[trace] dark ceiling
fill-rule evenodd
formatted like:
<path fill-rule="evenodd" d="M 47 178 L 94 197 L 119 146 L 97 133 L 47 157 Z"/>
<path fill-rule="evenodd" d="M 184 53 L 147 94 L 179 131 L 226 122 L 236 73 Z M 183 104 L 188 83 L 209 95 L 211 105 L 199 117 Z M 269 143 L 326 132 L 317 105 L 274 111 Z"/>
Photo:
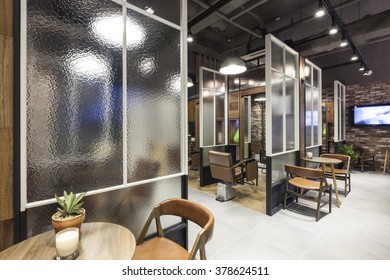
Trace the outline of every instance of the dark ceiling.
<path fill-rule="evenodd" d="M 334 80 L 339 80 L 347 84 L 370 82 L 377 80 L 390 80 L 390 56 L 387 52 L 390 48 L 390 0 L 323 0 L 325 4 L 330 4 L 333 14 L 339 21 L 352 41 L 352 45 L 343 48 L 339 46 L 342 36 L 342 32 L 332 35 L 327 34 L 332 23 L 332 17 L 328 5 L 324 7 L 328 10 L 322 18 L 315 18 L 314 13 L 318 6 L 319 0 L 236 0 L 232 1 L 212 0 L 188 0 L 188 30 L 194 35 L 195 41 L 189 44 L 189 53 L 196 52 L 208 55 L 222 60 L 229 56 L 242 56 L 264 48 L 264 36 L 270 33 L 286 43 L 323 69 L 323 85 L 329 84 Z M 353 47 L 356 47 L 362 58 L 373 72 L 372 76 L 364 77 L 358 69 L 361 61 L 351 62 L 350 58 L 353 52 Z"/>

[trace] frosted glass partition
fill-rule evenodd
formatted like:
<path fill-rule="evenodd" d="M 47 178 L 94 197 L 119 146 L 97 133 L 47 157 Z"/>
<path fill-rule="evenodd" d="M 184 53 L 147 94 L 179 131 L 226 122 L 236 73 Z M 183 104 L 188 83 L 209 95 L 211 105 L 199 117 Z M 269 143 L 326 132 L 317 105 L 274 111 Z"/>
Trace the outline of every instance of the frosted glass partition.
<path fill-rule="evenodd" d="M 181 197 L 181 176 L 185 175 L 186 117 L 187 88 L 183 77 L 187 77 L 187 47 L 185 39 L 187 25 L 186 0 L 166 1 L 158 6 L 162 7 L 169 2 L 170 6 L 153 14 L 146 11 L 141 1 L 127 1 L 94 0 L 74 1 L 29 0 L 21 2 L 21 16 L 26 25 L 21 27 L 21 52 L 26 58 L 21 66 L 21 156 L 21 209 L 38 207 L 54 202 L 54 193 L 61 194 L 65 189 L 76 193 L 87 191 L 90 198 L 109 191 L 131 188 L 149 183 L 157 186 L 169 184 L 169 188 L 154 188 L 142 199 L 151 199 L 152 204 L 165 197 Z M 145 216 L 152 209 L 142 209 L 141 203 L 139 211 Z M 108 214 L 107 221 L 114 218 Z M 122 211 L 118 203 L 116 210 Z"/>
<path fill-rule="evenodd" d="M 266 36 L 266 93 L 266 107 L 270 108 L 267 112 L 267 120 L 266 124 L 267 138 L 266 150 L 267 156 L 293 151 L 298 149 L 298 84 L 298 53 L 290 48 L 278 39 L 270 34 Z"/>
<path fill-rule="evenodd" d="M 53 193 L 62 194 L 64 189 L 81 192 L 123 184 L 123 155 L 122 146 L 123 140 L 122 125 L 123 121 L 122 102 L 123 91 L 122 84 L 122 49 L 120 40 L 117 45 L 107 41 L 97 33 L 100 20 L 121 20 L 123 7 L 110 1 L 103 1 L 98 6 L 92 1 L 83 1 L 78 7 L 70 7 L 68 1 L 43 1 L 27 1 L 27 59 L 26 64 L 27 80 L 26 99 L 27 201 L 32 202 L 55 197 Z M 122 25 L 118 24 L 118 32 L 123 33 Z"/>
<path fill-rule="evenodd" d="M 216 71 L 202 67 L 199 68 L 200 83 L 199 89 L 200 103 L 200 147 L 208 147 L 227 144 L 227 137 L 226 133 L 227 129 L 227 99 L 226 76 Z"/>
<path fill-rule="evenodd" d="M 338 81 L 334 81 L 334 113 L 335 117 L 334 122 L 334 138 L 335 142 L 345 141 L 346 139 L 346 94 L 345 85 Z"/>
<path fill-rule="evenodd" d="M 144 38 L 139 42 L 135 42 L 130 34 L 130 41 L 127 46 L 127 152 L 128 162 L 127 167 L 129 183 L 177 173 L 181 171 L 181 117 L 181 87 L 180 66 L 181 60 L 180 51 L 180 31 L 132 10 L 127 11 L 127 25 L 131 27 L 133 31 L 137 30 Z"/>
<path fill-rule="evenodd" d="M 285 164 L 287 164 L 296 165 L 296 161 L 297 157 L 296 156 L 296 152 L 289 152 L 291 153 L 280 154 L 272 157 L 272 183 L 280 182 L 280 181 L 284 180 L 286 175 L 285 170 Z"/>
<path fill-rule="evenodd" d="M 151 0 L 127 0 L 128 3 L 134 5 L 139 8 L 169 21 L 178 25 L 180 25 L 180 12 L 181 0 L 165 0 L 161 1 Z"/>
<path fill-rule="evenodd" d="M 308 60 L 306 58 L 305 62 L 306 66 L 305 66 L 309 74 L 306 78 L 305 97 L 305 104 L 306 134 L 306 147 L 310 147 L 322 145 L 322 139 L 321 130 L 322 125 L 321 102 L 322 99 L 321 96 L 322 89 L 321 84 L 321 69 Z"/>

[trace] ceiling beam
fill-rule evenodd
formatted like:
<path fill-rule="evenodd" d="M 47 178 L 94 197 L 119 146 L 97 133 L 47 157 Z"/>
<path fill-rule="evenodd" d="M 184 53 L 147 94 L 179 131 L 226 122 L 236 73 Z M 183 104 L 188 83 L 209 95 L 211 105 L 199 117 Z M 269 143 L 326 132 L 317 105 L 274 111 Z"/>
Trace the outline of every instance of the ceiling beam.
<path fill-rule="evenodd" d="M 262 35 L 259 34 L 237 23 L 232 20 L 231 20 L 225 15 L 218 11 L 214 13 L 216 16 L 226 21 L 240 29 L 258 38 L 263 38 Z M 210 6 L 202 1 L 198 0 L 191 0 L 195 3 L 201 6 L 206 9 L 208 9 Z"/>
<path fill-rule="evenodd" d="M 200 14 L 193 19 L 188 23 L 188 29 L 189 29 L 193 26 L 209 16 L 230 2 L 232 1 L 230 0 L 221 0 L 216 3 L 208 8 Z"/>

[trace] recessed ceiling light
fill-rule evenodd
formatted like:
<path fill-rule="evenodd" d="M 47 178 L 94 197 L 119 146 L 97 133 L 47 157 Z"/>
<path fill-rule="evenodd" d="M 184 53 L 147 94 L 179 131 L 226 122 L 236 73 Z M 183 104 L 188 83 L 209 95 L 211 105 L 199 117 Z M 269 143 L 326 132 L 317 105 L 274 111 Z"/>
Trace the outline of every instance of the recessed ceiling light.
<path fill-rule="evenodd" d="M 152 7 L 146 6 L 145 9 L 145 11 L 149 13 L 154 14 L 154 9 Z"/>

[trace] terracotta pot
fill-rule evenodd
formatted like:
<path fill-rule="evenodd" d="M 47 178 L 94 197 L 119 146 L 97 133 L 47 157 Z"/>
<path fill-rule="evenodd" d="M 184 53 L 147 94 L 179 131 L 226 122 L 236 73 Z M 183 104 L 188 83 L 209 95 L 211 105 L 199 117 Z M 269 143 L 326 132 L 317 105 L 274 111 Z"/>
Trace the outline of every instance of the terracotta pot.
<path fill-rule="evenodd" d="M 51 220 L 53 229 L 55 230 L 55 233 L 63 229 L 71 227 L 75 227 L 79 228 L 81 234 L 81 225 L 85 219 L 86 212 L 84 208 L 82 208 L 83 212 L 83 213 L 73 217 L 64 219 L 60 219 L 56 218 L 58 212 L 52 215 Z"/>

